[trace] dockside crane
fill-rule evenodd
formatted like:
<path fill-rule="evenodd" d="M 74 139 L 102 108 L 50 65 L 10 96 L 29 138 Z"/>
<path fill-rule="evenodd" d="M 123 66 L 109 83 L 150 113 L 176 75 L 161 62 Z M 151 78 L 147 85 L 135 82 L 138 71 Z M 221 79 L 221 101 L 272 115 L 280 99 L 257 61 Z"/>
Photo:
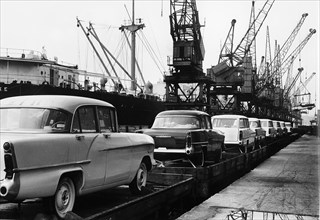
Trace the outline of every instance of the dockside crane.
<path fill-rule="evenodd" d="M 251 22 L 250 23 L 249 27 L 240 42 L 237 46 L 234 51 L 233 50 L 230 54 L 226 54 L 223 59 L 220 60 L 220 63 L 213 69 L 219 70 L 219 67 L 226 64 L 227 62 L 229 67 L 234 67 L 239 66 L 244 63 L 244 58 L 246 57 L 249 52 L 254 41 L 260 29 L 270 10 L 274 2 L 274 0 L 267 0 L 261 10 L 259 12 L 256 18 Z"/>
<path fill-rule="evenodd" d="M 169 64 L 171 68 L 169 75 L 164 75 L 164 81 L 166 84 L 166 105 L 168 109 L 194 108 L 202 110 L 208 110 L 210 107 L 208 94 L 209 87 L 214 81 L 203 73 L 202 64 L 205 52 L 200 29 L 202 27 L 199 21 L 199 17 L 195 0 L 170 0 L 170 32 L 173 42 L 173 56 Z"/>
<path fill-rule="evenodd" d="M 306 37 L 294 50 L 291 54 L 287 56 L 287 58 L 283 61 L 280 60 L 280 56 L 276 56 L 275 64 L 273 72 L 265 79 L 263 84 L 261 88 L 259 88 L 256 94 L 260 99 L 263 98 L 263 94 L 267 94 L 264 91 L 273 90 L 275 96 L 269 96 L 274 98 L 273 105 L 268 107 L 270 109 L 271 115 L 266 115 L 270 117 L 281 118 L 285 120 L 291 120 L 294 115 L 292 112 L 288 111 L 285 112 L 286 108 L 285 110 L 283 107 L 287 98 L 284 94 L 284 89 L 281 83 L 286 73 L 290 73 L 289 69 L 290 67 L 312 36 L 312 35 L 316 33 L 316 29 L 309 29 L 309 33 Z M 286 78 L 294 79 L 295 77 L 290 76 Z M 278 54 L 280 49 L 278 44 Z M 288 85 L 292 84 L 288 82 Z"/>
<path fill-rule="evenodd" d="M 281 82 L 281 74 L 277 74 L 277 73 L 281 67 L 281 63 L 285 58 L 292 44 L 295 39 L 305 20 L 308 15 L 307 13 L 304 13 L 294 29 L 293 30 L 280 49 L 277 48 L 278 46 L 276 42 L 275 49 L 275 55 L 274 57 L 269 64 L 270 68 L 274 67 L 274 70 L 272 70 L 264 71 L 262 75 L 261 74 L 257 75 L 259 76 L 259 83 L 256 84 L 256 91 L 259 91 L 257 95 L 261 95 L 261 88 L 264 87 L 265 89 L 268 83 L 270 86 L 270 82 L 274 77 L 277 78 L 273 81 L 278 85 L 278 87 Z M 270 98 L 269 94 L 268 95 Z"/>
<path fill-rule="evenodd" d="M 310 96 L 311 96 L 310 92 L 306 92 L 302 93 L 300 92 L 304 89 L 307 90 L 306 87 L 308 84 L 316 74 L 314 71 L 305 81 L 306 82 L 300 82 L 300 84 L 297 89 L 293 92 L 291 96 L 293 105 L 293 110 L 298 111 L 304 110 L 306 109 L 310 110 L 315 107 L 315 105 L 314 103 L 310 103 Z M 298 98 L 303 97 L 305 96 L 308 96 L 308 100 L 309 99 L 307 103 L 298 102 Z"/>
<path fill-rule="evenodd" d="M 290 99 L 289 95 L 294 86 L 301 75 L 303 70 L 305 70 L 301 67 L 297 69 L 299 70 L 298 71 L 292 79 L 293 80 L 288 80 L 288 81 L 284 87 L 283 96 L 284 101 L 284 105 L 282 106 L 289 108 L 287 107 L 291 107 Z"/>
<path fill-rule="evenodd" d="M 272 53 L 271 48 L 270 39 L 269 26 L 267 26 L 266 33 L 265 51 L 265 55 L 263 56 L 262 56 L 260 65 L 258 71 L 257 76 L 259 81 L 258 81 L 259 83 L 261 78 L 262 79 L 264 75 L 268 75 L 272 69 L 271 63 L 272 59 L 271 54 Z"/>
<path fill-rule="evenodd" d="M 292 94 L 292 96 L 295 96 L 302 95 L 304 94 L 300 94 L 300 93 L 304 87 L 305 89 L 306 87 L 312 79 L 316 74 L 314 71 L 305 81 L 306 82 L 300 82 L 300 86 L 299 84 L 298 88 L 296 88 Z"/>
<path fill-rule="evenodd" d="M 231 23 L 231 27 L 228 34 L 226 42 L 230 43 L 223 45 L 226 46 L 231 45 L 232 47 L 222 50 L 219 56 L 219 63 L 215 66 L 213 66 L 207 70 L 208 74 L 213 78 L 216 83 L 210 91 L 212 101 L 213 105 L 218 105 L 218 113 L 228 112 L 232 111 L 233 112 L 251 111 L 250 101 L 253 99 L 254 80 L 256 77 L 255 39 L 273 5 L 274 0 L 267 0 L 255 18 L 255 14 L 254 9 L 254 0 L 252 3 L 249 26 L 245 34 L 238 45 L 233 50 L 233 36 L 234 22 Z M 220 98 L 224 97 L 225 101 Z"/>
<path fill-rule="evenodd" d="M 173 61 L 174 73 L 178 73 L 182 71 L 185 75 L 186 73 L 193 74 L 202 73 L 202 61 L 203 61 L 205 52 L 202 38 L 200 29 L 201 27 L 195 0 L 170 0 L 170 32 L 172 37 L 173 43 Z"/>
<path fill-rule="evenodd" d="M 223 45 L 221 49 L 219 54 L 219 58 L 218 63 L 221 63 L 228 55 L 232 54 L 233 48 L 234 34 L 236 19 L 232 19 L 231 24 L 231 26 L 228 32 L 227 36 Z"/>
<path fill-rule="evenodd" d="M 291 54 L 287 56 L 287 58 L 283 61 L 281 61 L 280 67 L 276 68 L 264 81 L 264 83 L 261 88 L 258 89 L 257 94 L 258 96 L 266 89 L 267 83 L 268 82 L 278 74 L 281 78 L 283 77 L 288 69 L 289 65 L 293 62 L 304 47 L 308 42 L 313 35 L 314 34 L 316 33 L 316 30 L 311 28 L 309 29 L 309 33 L 305 38 L 294 50 Z M 281 85 L 275 85 L 276 87 L 278 86 L 279 87 Z"/>

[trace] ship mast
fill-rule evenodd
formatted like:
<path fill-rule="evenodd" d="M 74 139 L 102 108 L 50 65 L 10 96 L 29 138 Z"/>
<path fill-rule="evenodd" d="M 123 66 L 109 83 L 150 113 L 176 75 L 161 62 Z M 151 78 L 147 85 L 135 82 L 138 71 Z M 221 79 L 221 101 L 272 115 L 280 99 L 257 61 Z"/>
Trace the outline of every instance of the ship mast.
<path fill-rule="evenodd" d="M 131 80 L 132 78 L 131 85 L 131 89 L 132 91 L 136 91 L 136 83 L 137 85 L 135 74 L 135 61 L 136 61 L 135 57 L 136 39 L 136 31 L 146 26 L 142 23 L 138 24 L 135 24 L 134 4 L 134 0 L 132 2 L 132 18 L 131 25 L 123 25 L 119 28 L 121 31 L 128 30 L 131 34 Z"/>

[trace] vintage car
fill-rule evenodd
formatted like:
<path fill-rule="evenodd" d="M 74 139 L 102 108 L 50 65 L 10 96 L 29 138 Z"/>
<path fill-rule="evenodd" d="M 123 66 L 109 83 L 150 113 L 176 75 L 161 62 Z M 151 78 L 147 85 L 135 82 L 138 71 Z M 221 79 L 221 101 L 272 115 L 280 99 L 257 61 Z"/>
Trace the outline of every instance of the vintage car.
<path fill-rule="evenodd" d="M 278 121 L 280 122 L 280 126 L 283 132 L 283 135 L 287 135 L 288 134 L 288 130 L 286 126 L 284 121 Z"/>
<path fill-rule="evenodd" d="M 201 166 L 205 165 L 206 161 L 212 161 L 219 162 L 222 157 L 223 146 L 224 140 L 224 136 L 222 132 L 212 129 L 210 117 L 207 113 L 196 110 L 168 110 L 159 113 L 156 117 L 154 122 L 151 128 L 139 132 L 150 135 L 154 139 L 155 143 L 154 158 L 160 160 L 184 159 L 188 158 L 194 166 Z"/>
<path fill-rule="evenodd" d="M 280 121 L 277 121 L 273 120 L 273 125 L 276 130 L 276 137 L 279 138 L 283 136 L 283 134 L 284 134 L 280 124 Z"/>
<path fill-rule="evenodd" d="M 273 141 L 276 137 L 276 134 L 277 132 L 273 125 L 273 121 L 269 119 L 260 119 L 261 125 L 261 127 L 265 130 L 266 134 L 266 139 L 267 143 L 269 143 Z"/>
<path fill-rule="evenodd" d="M 265 140 L 266 136 L 266 131 L 261 127 L 261 123 L 260 119 L 256 118 L 247 118 L 249 119 L 250 129 L 254 131 L 256 135 L 255 136 L 255 148 L 260 148 L 266 144 Z"/>
<path fill-rule="evenodd" d="M 293 126 L 292 128 L 292 123 L 290 122 L 285 122 L 285 125 L 287 129 L 288 134 L 291 134 L 292 132 Z"/>
<path fill-rule="evenodd" d="M 154 141 L 149 135 L 130 133 L 119 133 L 118 129 L 116 109 L 109 103 L 102 101 L 88 98 L 69 96 L 46 95 L 36 96 L 19 96 L 0 100 L 1 131 L 0 136 L 1 143 L 0 152 L 0 198 L 10 201 L 20 201 L 31 198 L 43 198 L 51 204 L 52 209 L 60 218 L 64 218 L 67 212 L 72 210 L 76 196 L 82 195 L 117 186 L 128 184 L 132 193 L 139 193 L 146 184 L 148 171 L 155 165 L 153 154 L 154 150 Z"/>
<path fill-rule="evenodd" d="M 249 121 L 247 117 L 242 115 L 216 115 L 212 117 L 212 122 L 213 128 L 219 129 L 223 132 L 225 136 L 225 140 L 224 144 L 227 151 L 236 151 L 242 153 L 246 153 L 250 151 L 254 150 L 255 144 L 255 132 L 252 131 L 249 126 Z"/>

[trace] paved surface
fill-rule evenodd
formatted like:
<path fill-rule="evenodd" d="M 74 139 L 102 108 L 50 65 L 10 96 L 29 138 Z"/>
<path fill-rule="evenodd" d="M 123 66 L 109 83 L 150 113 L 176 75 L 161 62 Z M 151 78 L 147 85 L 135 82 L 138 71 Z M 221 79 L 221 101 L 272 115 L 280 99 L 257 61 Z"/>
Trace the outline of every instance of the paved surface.
<path fill-rule="evenodd" d="M 307 136 L 305 135 L 300 138 L 265 161 L 253 170 L 220 192 L 216 194 L 198 206 L 178 218 L 180 220 L 195 219 L 199 220 L 210 219 L 256 219 L 319 219 L 319 198 L 320 146 L 320 139 L 314 136 Z M 247 214 L 247 218 L 237 217 Z"/>

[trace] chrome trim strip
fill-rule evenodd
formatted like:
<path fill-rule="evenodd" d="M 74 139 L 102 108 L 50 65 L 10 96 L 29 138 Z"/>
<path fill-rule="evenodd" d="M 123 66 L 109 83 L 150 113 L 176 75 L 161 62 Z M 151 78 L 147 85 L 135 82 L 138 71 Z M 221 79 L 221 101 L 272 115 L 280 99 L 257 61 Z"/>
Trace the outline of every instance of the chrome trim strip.
<path fill-rule="evenodd" d="M 132 145 L 124 146 L 120 146 L 112 147 L 100 150 L 99 151 L 99 152 L 103 152 L 113 150 L 120 150 L 128 148 L 132 148 L 143 147 L 148 147 L 152 144 L 140 144 L 136 145 Z"/>
<path fill-rule="evenodd" d="M 68 163 L 58 164 L 43 166 L 37 167 L 19 168 L 17 168 L 13 169 L 14 174 L 15 173 L 23 171 L 35 170 L 39 169 L 43 169 L 54 168 L 68 166 L 77 165 L 88 164 L 92 161 L 90 160 L 84 160 L 82 161 L 72 162 Z"/>

